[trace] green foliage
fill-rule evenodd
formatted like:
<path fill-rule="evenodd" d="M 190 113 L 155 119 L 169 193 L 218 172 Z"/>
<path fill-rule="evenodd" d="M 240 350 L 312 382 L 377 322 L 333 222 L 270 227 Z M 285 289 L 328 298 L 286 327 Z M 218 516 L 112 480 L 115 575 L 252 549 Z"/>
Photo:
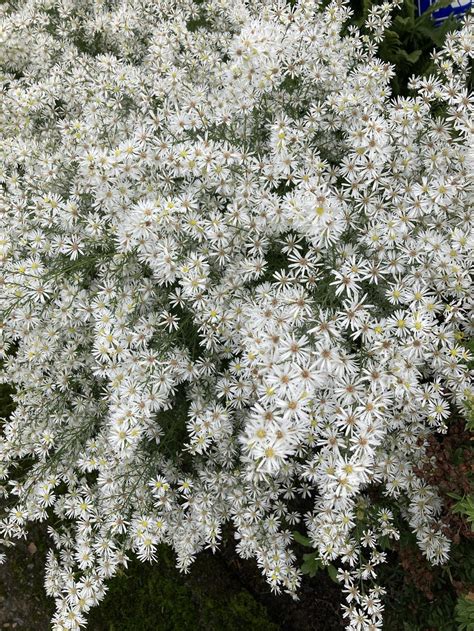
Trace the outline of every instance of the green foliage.
<path fill-rule="evenodd" d="M 324 564 L 322 560 L 321 560 L 316 552 L 303 554 L 303 562 L 301 566 L 301 570 L 303 574 L 307 575 L 312 579 L 320 569 L 325 569 L 330 577 L 334 582 L 339 583 L 337 576 L 337 568 L 332 564 Z M 309 538 L 294 530 L 293 535 L 295 541 L 306 547 L 312 547 L 312 544 Z"/>
<path fill-rule="evenodd" d="M 465 497 L 453 496 L 453 498 L 458 500 L 455 505 L 451 509 L 451 511 L 456 514 L 457 513 L 464 515 L 466 520 L 471 526 L 471 530 L 474 531 L 474 495 L 464 496 Z"/>
<path fill-rule="evenodd" d="M 339 583 L 339 581 L 337 577 L 337 569 L 333 564 L 329 564 L 327 567 L 327 571 L 329 576 L 335 583 Z"/>
<path fill-rule="evenodd" d="M 316 554 L 303 554 L 303 563 L 301 567 L 302 573 L 307 575 L 312 578 L 316 575 L 316 574 L 323 566 L 322 562 L 318 558 Z"/>
<path fill-rule="evenodd" d="M 474 432 L 474 414 L 471 409 L 471 411 L 468 415 L 468 417 L 466 421 L 466 427 L 470 432 Z"/>
<path fill-rule="evenodd" d="M 432 17 L 433 12 L 450 5 L 452 0 L 440 0 L 418 17 L 415 0 L 404 0 L 403 4 L 400 9 L 394 11 L 394 19 L 378 49 L 378 54 L 381 59 L 395 66 L 395 75 L 392 81 L 392 88 L 395 95 L 409 95 L 408 82 L 411 75 L 428 75 L 435 69 L 430 54 L 442 46 L 448 33 L 453 30 L 459 28 L 459 20 L 453 16 L 449 16 L 442 24 L 436 25 Z M 362 28 L 372 6 L 379 3 L 373 0 L 357 0 L 350 5 L 355 11 L 354 23 Z"/>
<path fill-rule="evenodd" d="M 474 355 L 474 338 L 472 338 L 464 344 L 468 351 L 470 351 L 471 354 Z M 474 361 L 472 360 L 469 362 L 469 366 L 472 368 L 474 368 Z"/>
<path fill-rule="evenodd" d="M 455 613 L 459 631 L 474 631 L 474 594 L 471 593 L 467 596 L 460 597 L 456 605 Z"/>
<path fill-rule="evenodd" d="M 177 389 L 174 404 L 169 410 L 161 410 L 157 415 L 157 422 L 163 433 L 160 443 L 162 452 L 172 459 L 184 459 L 185 455 L 179 453 L 180 446 L 188 439 L 186 424 L 188 417 L 189 404 L 185 395 L 184 388 L 181 384 Z"/>
<path fill-rule="evenodd" d="M 293 533 L 293 537 L 295 541 L 302 545 L 307 547 L 311 547 L 312 545 L 310 540 L 308 537 L 304 536 L 300 533 L 298 531 L 294 531 Z"/>
<path fill-rule="evenodd" d="M 412 583 L 403 569 L 397 557 L 389 556 L 389 563 L 380 568 L 381 582 L 388 591 L 385 602 L 384 631 L 458 631 L 457 615 L 460 600 L 455 585 L 461 584 L 474 584 L 474 551 L 471 543 L 465 541 L 458 545 L 453 547 L 451 559 L 446 566 L 435 568 L 433 572 L 433 583 L 429 586 L 433 593 L 429 598 L 424 594 Z M 466 627 L 466 630 L 474 631 L 474 627 Z"/>

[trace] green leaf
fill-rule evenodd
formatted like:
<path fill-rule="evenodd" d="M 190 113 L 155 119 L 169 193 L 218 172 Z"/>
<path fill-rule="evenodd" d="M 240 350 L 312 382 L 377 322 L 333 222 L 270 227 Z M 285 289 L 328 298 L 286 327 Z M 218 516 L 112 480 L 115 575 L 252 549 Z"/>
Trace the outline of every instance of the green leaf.
<path fill-rule="evenodd" d="M 379 538 L 379 544 L 382 550 L 391 550 L 392 548 L 391 544 L 390 539 L 387 535 L 385 535 Z"/>
<path fill-rule="evenodd" d="M 453 0 L 437 0 L 439 1 L 432 5 L 422 14 L 422 18 L 426 18 L 432 15 L 432 14 L 440 9 L 445 8 L 451 5 L 452 1 Z"/>
<path fill-rule="evenodd" d="M 455 608 L 455 613 L 459 631 L 473 631 L 474 627 L 474 599 L 471 594 L 466 596 L 462 596 L 459 598 Z"/>
<path fill-rule="evenodd" d="M 417 50 L 413 51 L 410 53 L 408 53 L 404 50 L 400 49 L 398 52 L 399 57 L 412 64 L 416 63 L 418 60 L 422 52 L 421 50 Z"/>
<path fill-rule="evenodd" d="M 363 16 L 364 22 L 367 18 L 373 3 L 372 0 L 363 0 L 362 2 L 363 12 Z"/>
<path fill-rule="evenodd" d="M 438 46 L 441 46 L 444 41 L 445 37 L 445 33 L 440 33 L 436 27 L 431 23 L 424 25 L 426 24 L 421 24 L 417 26 L 417 34 L 422 35 L 433 42 Z"/>
<path fill-rule="evenodd" d="M 401 43 L 398 33 L 392 30 L 386 30 L 384 34 L 384 42 L 390 45 L 400 45 Z"/>
<path fill-rule="evenodd" d="M 317 558 L 316 554 L 306 554 L 302 556 L 304 561 L 301 567 L 302 573 L 311 576 L 309 577 L 314 577 L 319 570 L 323 567 L 321 561 Z"/>
<path fill-rule="evenodd" d="M 393 23 L 393 27 L 396 27 L 403 31 L 410 31 L 414 27 L 414 23 L 412 19 L 409 18 L 411 17 L 404 17 L 398 16 L 394 19 Z"/>
<path fill-rule="evenodd" d="M 328 574 L 332 580 L 336 583 L 339 583 L 339 581 L 337 577 L 337 569 L 334 565 L 330 564 L 327 566 L 327 570 Z"/>
<path fill-rule="evenodd" d="M 398 34 L 393 31 L 387 31 L 379 49 L 379 52 L 382 59 L 393 61 L 393 56 L 396 55 L 402 44 L 398 36 Z"/>
<path fill-rule="evenodd" d="M 413 0 L 405 0 L 404 5 L 404 9 L 409 16 L 410 20 L 414 22 L 416 18 L 415 11 L 415 4 Z"/>
<path fill-rule="evenodd" d="M 294 540 L 301 544 L 301 545 L 309 547 L 313 547 L 310 539 L 307 537 L 296 531 L 295 532 L 294 530 L 293 535 Z"/>
<path fill-rule="evenodd" d="M 460 498 L 454 494 L 450 494 L 453 498 L 458 500 L 451 509 L 452 512 L 461 514 L 465 517 L 467 522 L 471 525 L 471 530 L 474 531 L 474 496 L 467 496 Z"/>

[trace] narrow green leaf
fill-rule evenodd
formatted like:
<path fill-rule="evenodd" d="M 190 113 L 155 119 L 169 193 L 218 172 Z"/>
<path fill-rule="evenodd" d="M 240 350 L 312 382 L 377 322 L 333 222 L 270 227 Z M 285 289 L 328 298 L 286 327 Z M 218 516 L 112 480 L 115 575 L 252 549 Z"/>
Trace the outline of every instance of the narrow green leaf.
<path fill-rule="evenodd" d="M 339 581 L 337 577 L 337 568 L 333 565 L 331 564 L 327 566 L 327 570 L 328 574 L 333 581 L 337 583 L 339 583 Z"/>
<path fill-rule="evenodd" d="M 301 544 L 301 545 L 309 547 L 313 547 L 312 546 L 311 540 L 307 537 L 296 531 L 295 532 L 294 530 L 293 535 L 294 540 Z"/>
<path fill-rule="evenodd" d="M 453 0 L 438 0 L 438 2 L 437 2 L 430 7 L 423 13 L 423 17 L 427 17 L 432 15 L 432 14 L 440 9 L 445 8 L 451 5 L 452 1 Z"/>
<path fill-rule="evenodd" d="M 405 10 L 408 14 L 412 22 L 414 22 L 416 18 L 415 9 L 415 4 L 413 0 L 405 0 L 404 4 L 404 8 Z"/>
<path fill-rule="evenodd" d="M 398 16 L 394 19 L 393 23 L 393 27 L 401 30 L 402 32 L 411 31 L 414 25 L 409 17 L 404 17 Z"/>

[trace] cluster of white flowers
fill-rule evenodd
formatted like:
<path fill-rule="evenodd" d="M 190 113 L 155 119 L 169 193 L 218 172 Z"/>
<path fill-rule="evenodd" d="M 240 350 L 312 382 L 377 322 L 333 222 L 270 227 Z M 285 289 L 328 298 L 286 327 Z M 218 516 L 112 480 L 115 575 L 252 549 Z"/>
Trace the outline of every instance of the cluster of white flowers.
<path fill-rule="evenodd" d="M 106 592 L 106 580 L 135 553 L 142 560 L 155 560 L 159 543 L 171 544 L 184 571 L 202 548 L 218 548 L 224 524 L 232 525 L 240 556 L 254 559 L 274 589 L 296 593 L 302 576 L 294 552 L 292 530 L 305 531 L 323 563 L 338 561 L 349 630 L 381 628 L 383 590 L 372 581 L 384 556 L 379 539 L 398 537 L 396 519 L 406 519 L 429 561 L 443 563 L 450 547 L 442 529 L 440 495 L 415 475 L 431 433 L 446 431 L 446 418 L 472 393 L 462 338 L 472 333 L 473 171 L 473 100 L 466 87 L 474 50 L 474 23 L 469 16 L 436 57 L 436 75 L 412 81 L 413 98 L 391 98 L 392 67 L 377 58 L 376 50 L 395 3 L 385 2 L 373 10 L 364 33 L 348 25 L 348 1 L 286 0 L 14 0 L 0 5 L 0 355 L 3 359 L 1 381 L 15 385 L 15 411 L 3 424 L 0 448 L 2 508 L 0 535 L 6 544 L 25 535 L 29 522 L 48 520 L 56 549 L 48 558 L 46 588 L 56 601 L 53 630 L 78 629 Z"/>

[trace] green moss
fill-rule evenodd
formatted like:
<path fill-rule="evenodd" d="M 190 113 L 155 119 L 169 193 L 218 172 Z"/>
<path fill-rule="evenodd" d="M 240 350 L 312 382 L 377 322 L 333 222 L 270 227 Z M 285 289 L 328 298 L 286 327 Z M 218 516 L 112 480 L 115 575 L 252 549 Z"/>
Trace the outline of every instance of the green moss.
<path fill-rule="evenodd" d="M 89 631 L 180 631 L 205 629 L 209 631 L 233 631 L 237 629 L 248 629 L 254 631 L 275 631 L 279 628 L 271 621 L 262 605 L 232 577 L 218 558 L 206 553 L 199 556 L 188 575 L 181 574 L 175 567 L 173 554 L 169 548 L 162 546 L 159 551 L 158 563 L 152 565 L 135 562 L 121 575 L 111 580 L 109 592 L 98 608 L 91 611 Z"/>

